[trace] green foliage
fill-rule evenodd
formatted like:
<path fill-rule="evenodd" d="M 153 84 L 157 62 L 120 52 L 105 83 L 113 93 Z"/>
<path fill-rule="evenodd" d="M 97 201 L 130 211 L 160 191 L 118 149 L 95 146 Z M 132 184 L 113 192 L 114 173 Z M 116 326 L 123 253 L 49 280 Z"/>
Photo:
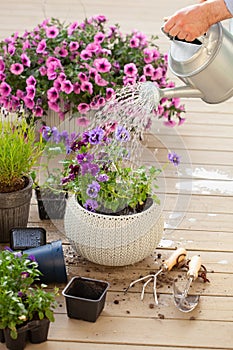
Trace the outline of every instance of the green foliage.
<path fill-rule="evenodd" d="M 58 290 L 56 287 L 53 292 L 46 292 L 44 289 L 45 285 L 40 286 L 35 284 L 41 274 L 38 269 L 38 265 L 33 256 L 29 256 L 20 252 L 14 252 L 9 249 L 0 251 L 0 329 L 9 328 L 12 339 L 17 339 L 17 328 L 21 326 L 36 316 L 40 319 L 47 317 L 50 321 L 54 321 L 53 310 L 56 306 L 55 296 L 58 295 Z"/>
<path fill-rule="evenodd" d="M 37 133 L 34 125 L 28 124 L 24 118 L 19 119 L 9 115 L 5 117 L 3 114 L 0 114 L 0 182 L 1 186 L 9 186 L 17 182 L 24 176 L 29 175 L 32 168 L 38 160 L 43 150 L 43 144 L 42 139 L 37 140 Z"/>

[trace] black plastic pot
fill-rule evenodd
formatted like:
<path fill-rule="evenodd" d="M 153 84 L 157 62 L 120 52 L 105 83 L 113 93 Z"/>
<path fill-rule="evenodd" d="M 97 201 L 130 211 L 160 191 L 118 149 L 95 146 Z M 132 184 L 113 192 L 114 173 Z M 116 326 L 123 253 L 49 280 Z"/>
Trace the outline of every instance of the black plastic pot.
<path fill-rule="evenodd" d="M 3 332 L 4 332 L 4 336 L 5 342 L 6 347 L 10 350 L 22 350 L 25 348 L 27 340 L 27 332 L 28 328 L 26 327 L 20 327 L 18 330 L 18 332 L 17 339 L 13 339 L 10 334 L 10 330 L 9 328 L 5 328 Z"/>
<path fill-rule="evenodd" d="M 63 219 L 64 217 L 65 212 L 66 208 L 66 200 L 68 196 L 68 194 L 63 192 L 59 193 L 54 192 L 47 190 L 42 192 L 42 191 L 39 186 L 35 188 L 35 189 L 38 207 L 39 217 L 42 220 L 59 219 Z"/>
<path fill-rule="evenodd" d="M 36 227 L 22 227 L 20 228 L 14 228 L 10 230 L 10 246 L 12 250 L 23 250 L 37 247 L 46 244 L 46 231 L 44 228 Z"/>
<path fill-rule="evenodd" d="M 62 293 L 65 298 L 66 302 L 67 313 L 68 317 L 72 318 L 79 319 L 91 322 L 95 322 L 100 314 L 104 308 L 107 290 L 109 287 L 109 283 L 104 281 L 80 277 L 73 277 L 66 287 Z"/>
<path fill-rule="evenodd" d="M 33 255 L 38 263 L 38 267 L 43 276 L 39 277 L 41 282 L 46 284 L 55 282 L 58 283 L 67 283 L 67 276 L 61 240 L 58 240 L 42 246 L 35 248 L 29 249 L 24 251 L 24 253 L 29 255 Z"/>
<path fill-rule="evenodd" d="M 2 343 L 6 342 L 5 341 L 4 333 L 2 329 L 0 329 L 0 342 Z"/>
<path fill-rule="evenodd" d="M 46 318 L 43 319 L 38 321 L 39 323 L 38 327 L 35 328 L 31 330 L 29 330 L 29 341 L 34 344 L 45 342 L 47 340 L 50 323 L 50 321 Z"/>

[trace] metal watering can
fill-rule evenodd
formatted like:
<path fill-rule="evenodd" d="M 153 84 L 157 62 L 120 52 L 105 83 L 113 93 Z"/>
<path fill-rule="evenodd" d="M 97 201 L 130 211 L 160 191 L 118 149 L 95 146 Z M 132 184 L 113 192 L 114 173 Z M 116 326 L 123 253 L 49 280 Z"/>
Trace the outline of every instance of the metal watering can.
<path fill-rule="evenodd" d="M 196 97 L 200 98 L 207 103 L 216 104 L 223 102 L 233 96 L 233 35 L 224 28 L 220 22 L 210 27 L 205 35 L 192 42 L 183 41 L 169 36 L 172 40 L 168 58 L 168 65 L 173 74 L 181 79 L 186 85 L 178 87 L 165 89 L 158 89 L 159 98 L 168 97 L 181 97 L 192 98 Z"/>

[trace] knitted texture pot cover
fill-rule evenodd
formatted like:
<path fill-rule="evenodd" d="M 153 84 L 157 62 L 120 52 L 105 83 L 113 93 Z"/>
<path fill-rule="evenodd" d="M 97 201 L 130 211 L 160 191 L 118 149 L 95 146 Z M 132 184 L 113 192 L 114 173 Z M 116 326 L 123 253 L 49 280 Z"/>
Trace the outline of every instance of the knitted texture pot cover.
<path fill-rule="evenodd" d="M 65 233 L 76 252 L 88 260 L 101 265 L 112 266 L 123 266 L 135 263 L 142 260 L 153 252 L 158 245 L 162 237 L 164 226 L 164 221 L 161 213 L 161 209 L 158 205 L 154 203 L 146 210 L 141 213 L 123 216 L 115 216 L 99 214 L 88 211 L 77 203 L 75 196 L 71 196 L 68 200 L 66 210 L 64 221 Z"/>

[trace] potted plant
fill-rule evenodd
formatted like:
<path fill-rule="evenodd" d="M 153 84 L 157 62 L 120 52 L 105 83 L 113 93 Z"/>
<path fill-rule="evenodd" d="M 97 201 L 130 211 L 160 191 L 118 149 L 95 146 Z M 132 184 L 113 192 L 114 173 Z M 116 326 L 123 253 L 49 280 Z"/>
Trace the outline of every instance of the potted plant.
<path fill-rule="evenodd" d="M 46 292 L 44 289 L 45 285 L 35 285 L 41 273 L 38 269 L 38 265 L 34 257 L 20 252 L 14 252 L 9 249 L 0 251 L 0 325 L 0 329 L 3 330 L 2 341 L 6 340 L 6 344 L 9 349 L 24 349 L 28 337 L 33 342 L 41 342 L 47 340 L 48 327 L 50 321 L 54 321 L 53 310 L 56 306 L 55 296 L 57 295 L 57 289 L 52 292 Z M 37 340 L 36 336 L 36 331 L 40 336 Z"/>
<path fill-rule="evenodd" d="M 32 177 L 37 200 L 39 216 L 41 220 L 56 219 L 63 219 L 66 206 L 66 199 L 68 198 L 68 194 L 61 185 L 62 167 L 61 161 L 66 151 L 66 146 L 69 136 L 67 132 L 59 132 L 56 127 L 43 126 L 40 130 L 44 144 L 45 144 L 39 167 L 31 172 Z"/>
<path fill-rule="evenodd" d="M 14 227 L 22 227 L 27 225 L 32 191 L 32 180 L 30 176 L 30 172 L 42 153 L 43 147 L 42 138 L 38 138 L 37 133 L 33 124 L 28 124 L 24 118 L 24 116 L 17 118 L 11 113 L 5 114 L 4 110 L 1 110 L 0 117 L 0 242 L 9 242 L 9 230 Z"/>
<path fill-rule="evenodd" d="M 156 182 L 158 176 L 162 170 L 155 167 L 135 164 L 132 155 L 135 150 L 131 142 L 131 133 L 123 126 L 116 123 L 110 125 L 106 124 L 83 132 L 72 141 L 69 152 L 70 156 L 64 160 L 65 177 L 61 180 L 68 190 L 75 194 L 69 198 L 64 221 L 66 235 L 70 240 L 77 252 L 95 263 L 114 266 L 131 264 L 143 259 L 154 251 L 162 236 L 164 223 L 159 207 L 159 199 L 156 192 L 157 187 Z M 169 153 L 169 160 L 177 166 L 180 158 L 174 153 Z M 141 144 L 136 150 L 136 155 L 140 150 Z"/>
<path fill-rule="evenodd" d="M 124 86 L 138 82 L 152 81 L 157 86 L 161 88 L 174 86 L 174 83 L 167 79 L 167 55 L 160 52 L 156 42 L 157 36 L 149 38 L 143 33 L 135 30 L 127 34 L 122 33 L 119 25 L 108 25 L 106 17 L 102 15 L 97 15 L 89 18 L 80 23 L 75 22 L 68 24 L 61 22 L 57 19 L 46 19 L 32 30 L 28 30 L 22 35 L 15 33 L 0 42 L 0 102 L 5 108 L 17 111 L 22 103 L 29 116 L 35 116 L 41 119 L 51 110 L 63 120 L 67 112 L 78 115 L 78 123 L 85 126 L 88 122 L 87 113 L 103 107 L 108 100 L 112 98 L 116 90 Z M 156 117 L 163 118 L 166 125 L 171 126 L 183 123 L 184 119 L 180 116 L 184 111 L 184 107 L 177 98 L 168 99 L 163 98 L 154 113 Z"/>

